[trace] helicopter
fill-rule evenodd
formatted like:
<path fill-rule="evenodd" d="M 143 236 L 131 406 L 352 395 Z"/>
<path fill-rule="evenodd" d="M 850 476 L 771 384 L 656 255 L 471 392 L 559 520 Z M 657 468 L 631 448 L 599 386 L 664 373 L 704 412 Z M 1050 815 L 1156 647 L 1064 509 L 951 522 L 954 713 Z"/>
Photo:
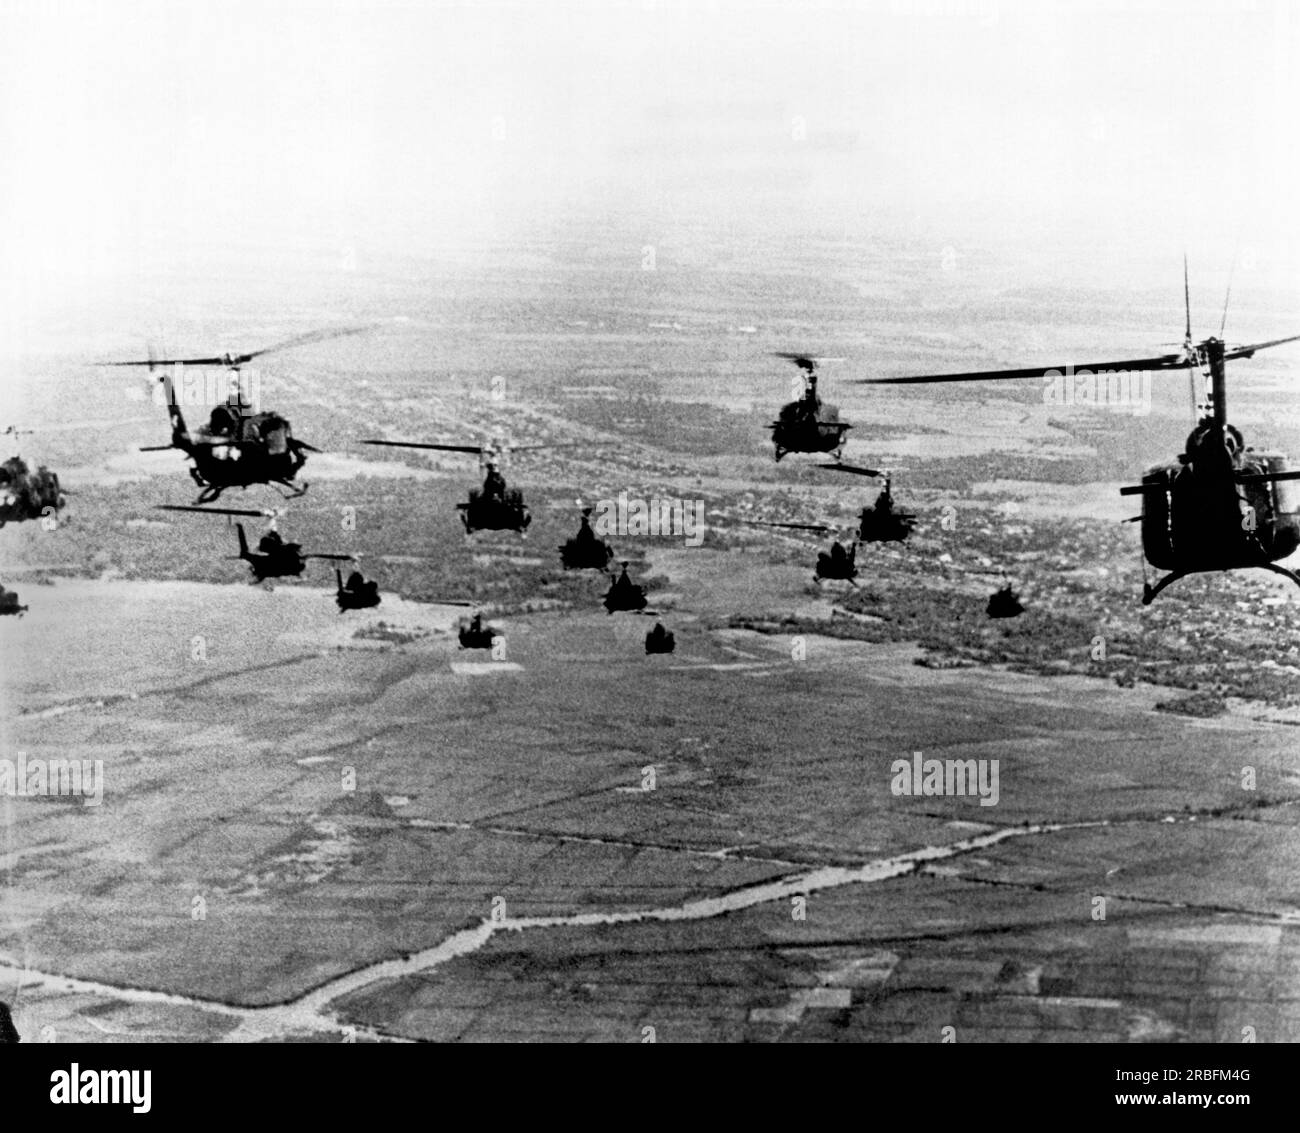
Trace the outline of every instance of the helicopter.
<path fill-rule="evenodd" d="M 458 631 L 459 647 L 465 649 L 491 649 L 497 639 L 503 637 L 496 627 L 483 625 L 481 612 L 475 612 L 471 620 L 460 625 Z"/>
<path fill-rule="evenodd" d="M 258 584 L 270 578 L 297 577 L 303 574 L 308 559 L 354 560 L 355 556 L 348 554 L 303 553 L 298 542 L 285 542 L 274 525 L 279 512 L 266 510 L 211 508 L 177 505 L 156 505 L 159 510 L 233 516 L 263 516 L 271 519 L 271 525 L 260 538 L 256 552 L 250 551 L 243 524 L 236 524 L 240 553 L 235 557 L 248 563 L 252 571 L 254 584 Z"/>
<path fill-rule="evenodd" d="M 1147 468 L 1139 485 L 1121 487 L 1120 494 L 1142 496 L 1142 511 L 1131 521 L 1141 523 L 1143 563 L 1143 605 L 1148 605 L 1168 586 L 1192 573 L 1259 568 L 1281 575 L 1300 586 L 1300 576 L 1278 564 L 1300 547 L 1300 503 L 1284 483 L 1300 479 L 1300 470 L 1288 469 L 1288 460 L 1282 453 L 1258 451 L 1245 445 L 1241 431 L 1227 422 L 1226 361 L 1252 357 L 1258 351 L 1300 340 L 1300 335 L 1229 347 L 1222 338 L 1229 306 L 1226 299 L 1218 335 L 1195 342 L 1192 333 L 1187 262 L 1184 256 L 1185 334 L 1180 353 L 1051 369 L 1047 367 L 860 380 L 888 384 L 1046 378 L 1067 374 L 1141 371 L 1200 370 L 1205 382 L 1205 400 L 1197 401 L 1195 375 L 1189 372 L 1195 424 L 1185 443 L 1185 451 L 1174 460 Z M 1152 585 L 1147 577 L 1146 564 L 1169 573 Z"/>
<path fill-rule="evenodd" d="M 656 622 L 655 627 L 646 634 L 644 646 L 646 654 L 672 654 L 675 649 L 675 637 L 673 633 L 665 628 L 661 622 Z"/>
<path fill-rule="evenodd" d="M 861 510 L 859 519 L 858 542 L 904 542 L 915 529 L 918 517 L 913 513 L 895 509 L 891 488 L 893 472 L 889 471 L 880 471 L 839 463 L 827 463 L 821 467 L 841 472 L 884 479 L 884 487 L 872 505 Z"/>
<path fill-rule="evenodd" d="M 308 456 L 321 450 L 293 437 L 289 421 L 278 413 L 257 411 L 241 376 L 242 368 L 254 359 L 267 354 L 371 330 L 371 325 L 311 332 L 265 348 L 246 353 L 183 359 L 149 359 L 102 363 L 107 366 L 147 366 L 152 374 L 159 367 L 165 368 L 159 379 L 173 432 L 169 445 L 143 446 L 139 451 L 165 451 L 178 448 L 191 460 L 190 475 L 201 490 L 194 504 L 213 502 L 228 488 L 246 488 L 256 485 L 280 485 L 291 490 L 284 498 L 301 497 L 309 485 L 295 481 Z M 223 367 L 229 372 L 229 390 L 226 400 L 212 408 L 207 424 L 189 430 L 182 414 L 174 380 L 165 370 L 172 367 L 177 380 L 183 367 Z"/>
<path fill-rule="evenodd" d="M 19 597 L 16 592 L 8 590 L 0 584 L 0 616 L 16 615 L 20 617 L 27 611 L 28 606 L 19 604 Z"/>
<path fill-rule="evenodd" d="M 987 615 L 991 618 L 1007 618 L 1019 616 L 1025 609 L 1011 583 L 1006 583 L 988 599 L 986 610 Z"/>
<path fill-rule="evenodd" d="M 838 540 L 833 541 L 828 551 L 819 552 L 813 581 L 819 584 L 825 581 L 847 581 L 856 588 L 856 551 L 860 541 L 854 538 L 847 548 Z M 839 528 L 826 524 L 759 521 L 743 521 L 758 526 L 828 534 L 836 532 Z"/>
<path fill-rule="evenodd" d="M 804 388 L 800 397 L 782 407 L 771 427 L 777 463 L 787 452 L 810 453 L 835 453 L 837 457 L 846 440 L 845 434 L 852 424 L 840 420 L 838 407 L 822 402 L 817 393 L 817 367 L 822 362 L 839 360 L 813 357 L 799 353 L 775 352 L 775 356 L 789 359 L 802 371 Z"/>
<path fill-rule="evenodd" d="M 814 575 L 814 582 L 819 584 L 826 581 L 846 581 L 857 588 L 856 552 L 861 539 L 853 539 L 847 548 L 838 539 L 833 541 L 828 551 L 819 552 Z M 759 521 L 744 521 L 753 525 L 823 534 L 835 533 L 839 529 L 831 525 L 806 523 Z"/>
<path fill-rule="evenodd" d="M 582 511 L 579 531 L 559 547 L 562 563 L 565 569 L 594 569 L 605 571 L 614 552 L 608 542 L 597 537 L 591 527 L 589 518 L 593 508 L 585 507 Z"/>
<path fill-rule="evenodd" d="M 643 612 L 647 604 L 646 592 L 644 587 L 631 582 L 627 572 L 628 562 L 623 560 L 621 573 L 612 583 L 603 600 L 608 613 L 612 614 L 617 611 L 632 612 Z"/>
<path fill-rule="evenodd" d="M 366 579 L 360 571 L 354 570 L 349 576 L 345 585 L 341 570 L 336 568 L 337 591 L 336 598 L 340 613 L 350 610 L 377 607 L 381 601 L 377 582 Z"/>
<path fill-rule="evenodd" d="M 524 535 L 531 522 L 531 515 L 519 490 L 509 488 L 498 466 L 509 452 L 564 446 L 542 444 L 515 447 L 504 443 L 487 443 L 483 445 L 465 445 L 392 441 L 372 439 L 360 443 L 376 446 L 470 453 L 478 455 L 486 472 L 482 488 L 470 490 L 468 502 L 457 504 L 467 535 L 479 530 L 510 530 Z"/>
<path fill-rule="evenodd" d="M 819 584 L 826 581 L 846 581 L 857 589 L 856 553 L 859 543 L 855 540 L 847 549 L 838 541 L 834 541 L 828 552 L 819 552 L 813 580 Z"/>
<path fill-rule="evenodd" d="M 66 499 L 60 488 L 57 474 L 42 465 L 33 473 L 21 455 L 15 455 L 6 459 L 0 466 L 0 528 L 8 522 L 20 522 L 26 520 L 42 520 L 46 526 L 57 524 L 56 513 L 66 505 Z M 9 426 L 2 435 L 18 436 L 32 431 Z"/>

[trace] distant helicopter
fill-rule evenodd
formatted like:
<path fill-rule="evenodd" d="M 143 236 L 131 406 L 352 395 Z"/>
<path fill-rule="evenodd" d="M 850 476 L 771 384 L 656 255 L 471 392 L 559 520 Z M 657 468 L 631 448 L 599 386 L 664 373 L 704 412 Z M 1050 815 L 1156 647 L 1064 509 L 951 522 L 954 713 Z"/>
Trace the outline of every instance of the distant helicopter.
<path fill-rule="evenodd" d="M 280 485 L 291 490 L 286 499 L 303 495 L 308 485 L 295 482 L 298 473 L 307 460 L 306 453 L 320 450 L 292 436 L 289 420 L 276 412 L 258 412 L 241 380 L 241 369 L 254 359 L 271 353 L 368 331 L 371 325 L 313 332 L 249 353 L 184 359 L 150 359 L 103 363 L 108 366 L 148 366 L 151 372 L 162 366 L 161 381 L 173 434 L 169 445 L 143 446 L 141 451 L 182 450 L 191 461 L 190 474 L 202 490 L 194 503 L 210 503 L 231 487 L 246 488 L 256 485 Z M 174 368 L 178 376 L 182 367 L 224 367 L 229 373 L 229 392 L 225 402 L 213 407 L 207 424 L 190 431 L 182 415 L 174 381 L 167 368 Z"/>
<path fill-rule="evenodd" d="M 856 552 L 859 544 L 855 540 L 847 549 L 838 541 L 834 541 L 828 552 L 819 552 L 813 580 L 818 583 L 826 581 L 846 581 L 857 588 Z"/>
<path fill-rule="evenodd" d="M 796 353 L 776 352 L 776 356 L 791 360 L 804 374 L 804 389 L 800 397 L 782 407 L 771 427 L 777 463 L 787 452 L 808 453 L 839 453 L 845 442 L 845 432 L 853 426 L 840 420 L 838 407 L 821 402 L 817 392 L 817 366 L 822 362 L 837 359 L 816 358 Z"/>
<path fill-rule="evenodd" d="M 0 527 L 9 522 L 20 522 L 26 520 L 46 520 L 46 525 L 66 503 L 65 495 L 60 491 L 58 475 L 42 465 L 33 473 L 21 456 L 15 455 L 6 459 L 0 466 Z M 2 435 L 21 436 L 32 431 L 9 426 Z"/>
<path fill-rule="evenodd" d="M 589 569 L 606 570 L 614 552 L 608 542 L 597 537 L 591 527 L 589 520 L 592 508 L 587 507 L 582 510 L 579 531 L 559 547 L 562 563 L 565 569 Z"/>
<path fill-rule="evenodd" d="M 858 534 L 859 542 L 904 542 L 916 528 L 917 518 L 914 513 L 896 509 L 891 490 L 892 472 L 875 470 L 838 463 L 826 463 L 821 467 L 841 472 L 884 479 L 884 487 L 872 505 L 861 510 Z"/>
<path fill-rule="evenodd" d="M 496 627 L 483 625 L 481 612 L 476 611 L 469 623 L 461 623 L 458 632 L 458 639 L 460 648 L 467 649 L 491 649 L 495 641 L 502 636 L 500 632 Z"/>
<path fill-rule="evenodd" d="M 986 608 L 987 615 L 991 618 L 1006 618 L 1015 617 L 1023 613 L 1025 608 L 1010 583 L 1006 583 L 989 598 Z"/>
<path fill-rule="evenodd" d="M 847 548 L 838 540 L 833 541 L 828 551 L 818 553 L 813 582 L 836 581 L 847 581 L 856 587 L 856 552 L 859 540 L 854 539 Z M 812 532 L 820 534 L 833 534 L 841 529 L 829 524 L 744 520 L 749 524 L 773 528 Z"/>
<path fill-rule="evenodd" d="M 490 443 L 482 445 L 465 445 L 392 441 L 372 439 L 360 443 L 376 446 L 470 453 L 478 455 L 486 472 L 482 489 L 470 489 L 468 502 L 457 504 L 467 535 L 479 530 L 509 530 L 524 534 L 531 522 L 531 515 L 519 490 L 509 488 L 498 467 L 509 452 L 568 446 L 547 444 L 514 446 L 503 443 Z"/>
<path fill-rule="evenodd" d="M 0 584 L 0 616 L 16 615 L 21 617 L 27 610 L 28 606 L 19 604 L 19 597 L 16 592 L 7 590 L 4 586 Z"/>
<path fill-rule="evenodd" d="M 628 563 L 624 561 L 621 565 L 621 573 L 612 583 L 603 600 L 604 605 L 608 613 L 621 612 L 639 612 L 645 610 L 647 603 L 645 587 L 631 583 L 627 570 Z"/>
<path fill-rule="evenodd" d="M 232 516 L 264 516 L 272 519 L 272 526 L 260 537 L 257 552 L 250 551 L 243 525 L 236 523 L 240 552 L 237 558 L 249 563 L 256 584 L 271 578 L 294 577 L 301 576 L 309 559 L 354 560 L 354 555 L 344 554 L 303 553 L 299 543 L 285 541 L 273 525 L 278 513 L 266 510 L 212 508 L 177 505 L 155 505 L 161 510 Z"/>
<path fill-rule="evenodd" d="M 646 654 L 672 654 L 675 649 L 675 635 L 663 626 L 662 622 L 657 622 L 652 630 L 647 633 L 644 645 Z"/>
<path fill-rule="evenodd" d="M 1195 379 L 1191 378 L 1196 423 L 1178 459 L 1146 469 L 1140 485 L 1123 487 L 1121 495 L 1142 495 L 1141 529 L 1144 558 L 1143 606 L 1151 603 L 1167 586 L 1191 573 L 1256 568 L 1270 570 L 1300 585 L 1299 576 L 1277 563 L 1300 548 L 1300 503 L 1283 483 L 1300 478 L 1282 453 L 1260 452 L 1245 446 L 1242 435 L 1226 418 L 1226 361 L 1252 357 L 1257 351 L 1300 340 L 1300 335 L 1228 348 L 1220 336 L 1193 342 L 1186 258 L 1184 258 L 1185 336 L 1180 353 L 1071 367 L 1046 367 L 865 380 L 892 384 L 1033 378 L 1058 373 L 1191 370 L 1199 367 L 1206 382 L 1205 400 L 1196 404 Z M 1146 576 L 1146 564 L 1169 572 L 1152 587 Z M 1226 325 L 1227 300 L 1219 335 Z"/>
<path fill-rule="evenodd" d="M 341 570 L 336 567 L 336 578 L 337 582 L 336 601 L 341 613 L 345 611 L 376 607 L 381 601 L 377 582 L 366 579 L 360 571 L 352 571 L 345 585 Z"/>

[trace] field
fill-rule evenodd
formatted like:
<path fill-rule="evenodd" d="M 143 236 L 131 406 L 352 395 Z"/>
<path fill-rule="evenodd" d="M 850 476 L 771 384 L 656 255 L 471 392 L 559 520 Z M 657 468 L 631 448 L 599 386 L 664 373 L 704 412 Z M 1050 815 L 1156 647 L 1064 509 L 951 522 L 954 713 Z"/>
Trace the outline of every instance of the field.
<path fill-rule="evenodd" d="M 1186 387 L 1156 389 L 1150 416 L 1043 402 L 1041 386 L 872 390 L 852 378 L 1146 347 L 1179 328 L 1178 292 L 1010 284 L 969 294 L 916 252 L 851 244 L 755 245 L 736 258 L 705 238 L 660 246 L 656 272 L 639 269 L 640 236 L 618 230 L 584 244 L 562 229 L 486 265 L 390 263 L 326 284 L 302 264 L 293 321 L 265 322 L 275 297 L 237 274 L 200 321 L 168 328 L 172 349 L 249 347 L 318 326 L 376 320 L 374 333 L 276 357 L 263 376 L 264 399 L 322 450 L 305 468 L 309 494 L 285 505 L 267 488 L 229 495 L 232 506 L 284 506 L 279 528 L 310 550 L 354 553 L 385 594 L 378 610 L 339 614 L 324 566 L 274 588 L 249 586 L 226 521 L 154 510 L 194 497 L 179 454 L 135 452 L 166 437 L 147 380 L 87 364 L 135 354 L 154 312 L 145 297 L 121 296 L 32 351 L 14 380 L 28 421 L 49 422 L 23 449 L 59 470 L 72 495 L 62 524 L 0 531 L 0 576 L 31 609 L 0 624 L 5 752 L 103 762 L 103 799 L 5 797 L 0 982 L 21 1034 L 96 1040 L 494 1039 L 823 1040 L 1008 1041 L 1238 1041 L 1249 1026 L 1262 1042 L 1300 1039 L 1297 845 L 1300 606 L 1281 579 L 1256 573 L 1186 579 L 1143 609 L 1137 535 L 1116 489 L 1182 445 Z M 764 428 L 791 391 L 777 348 L 843 356 L 824 370 L 823 390 L 856 425 L 845 459 L 895 470 L 894 495 L 921 518 L 910 542 L 860 550 L 861 590 L 811 583 L 817 537 L 773 534 L 746 520 L 851 523 L 877 487 L 818 469 L 811 457 L 772 462 Z M 555 548 L 577 528 L 578 507 L 621 494 L 703 501 L 706 537 L 613 537 L 679 644 L 671 657 L 643 654 L 650 619 L 602 612 L 603 577 L 563 572 Z M 506 469 L 535 513 L 528 537 L 462 534 L 454 507 L 480 475 L 471 457 L 367 450 L 366 437 L 456 441 L 496 434 L 567 447 L 514 455 Z M 1234 370 L 1232 417 L 1254 444 L 1300 452 L 1293 356 L 1282 351 Z M 935 760 L 998 760 L 998 800 L 896 794 L 892 766 L 916 753 Z M 457 649 L 458 599 L 478 603 L 506 641 L 496 658 Z M 1006 579 L 1028 607 L 1015 622 L 989 621 L 983 603 Z"/>

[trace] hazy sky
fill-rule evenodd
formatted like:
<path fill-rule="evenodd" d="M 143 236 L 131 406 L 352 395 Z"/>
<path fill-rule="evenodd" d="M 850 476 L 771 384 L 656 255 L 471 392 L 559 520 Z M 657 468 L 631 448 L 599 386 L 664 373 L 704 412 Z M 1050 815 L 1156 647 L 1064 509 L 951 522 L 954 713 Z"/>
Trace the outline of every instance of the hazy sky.
<path fill-rule="evenodd" d="M 1074 246 L 1131 241 L 1135 250 L 1177 257 L 1185 245 L 1220 258 L 1240 243 L 1294 273 L 1300 265 L 1295 184 L 1300 18 L 1273 1 L 1051 4 L 992 0 L 898 0 L 879 3 L 422 3 L 302 2 L 164 3 L 0 0 L 0 278 L 9 319 L 57 302 L 71 284 L 127 282 L 171 260 L 198 268 L 221 251 L 266 246 L 428 250 L 446 242 L 529 239 L 555 224 L 654 216 L 657 223 L 782 224 L 793 237 L 829 226 L 865 233 L 893 224 L 904 237 L 937 229 L 979 241 L 1053 238 Z"/>

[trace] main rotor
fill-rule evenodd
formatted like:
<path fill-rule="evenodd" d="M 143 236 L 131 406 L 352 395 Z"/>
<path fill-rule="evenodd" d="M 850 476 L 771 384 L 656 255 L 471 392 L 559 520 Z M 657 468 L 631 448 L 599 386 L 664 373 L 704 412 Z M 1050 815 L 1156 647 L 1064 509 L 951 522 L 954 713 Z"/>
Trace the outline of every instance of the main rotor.
<path fill-rule="evenodd" d="M 1257 351 L 1300 340 L 1300 334 L 1257 343 L 1228 347 L 1222 337 L 1227 311 L 1226 299 L 1219 336 L 1210 336 L 1198 342 L 1192 338 L 1187 262 L 1184 256 L 1185 308 L 1185 336 L 1179 353 L 1151 357 L 1049 367 L 1041 366 L 999 370 L 856 380 L 859 384 L 913 384 L 1059 377 L 1064 374 L 1189 370 L 1200 369 L 1206 381 L 1205 401 L 1197 401 L 1193 382 L 1193 411 L 1197 424 L 1207 422 L 1226 428 L 1226 361 L 1252 357 Z"/>

